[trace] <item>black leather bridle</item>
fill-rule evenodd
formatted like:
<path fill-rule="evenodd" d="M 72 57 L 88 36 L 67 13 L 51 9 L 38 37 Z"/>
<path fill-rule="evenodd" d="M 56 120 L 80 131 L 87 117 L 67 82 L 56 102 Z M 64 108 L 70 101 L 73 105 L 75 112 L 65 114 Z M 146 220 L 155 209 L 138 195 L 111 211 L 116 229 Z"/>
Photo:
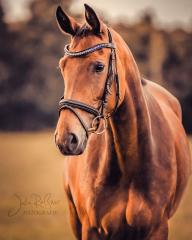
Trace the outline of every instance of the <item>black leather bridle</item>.
<path fill-rule="evenodd" d="M 78 119 L 85 130 L 87 136 L 87 138 L 89 133 L 93 132 L 99 134 L 103 133 L 106 128 L 107 128 L 107 120 L 116 110 L 118 106 L 119 102 L 120 93 L 119 84 L 119 80 L 117 71 L 116 58 L 116 53 L 114 44 L 113 44 L 111 32 L 108 30 L 109 43 L 103 43 L 95 45 L 94 46 L 81 51 L 75 52 L 71 52 L 69 49 L 69 45 L 65 45 L 64 51 L 65 55 L 69 56 L 70 57 L 79 57 L 84 56 L 101 49 L 104 48 L 110 48 L 111 50 L 110 56 L 109 59 L 108 71 L 103 95 L 101 100 L 101 104 L 99 108 L 97 109 L 89 105 L 79 101 L 70 99 L 64 99 L 64 95 L 61 99 L 59 103 L 59 113 L 64 109 L 69 109 Z M 107 103 L 107 97 L 109 93 L 110 95 L 110 88 L 112 84 L 113 80 L 115 82 L 116 90 L 116 94 L 115 105 L 113 111 L 109 113 L 105 113 L 104 111 Z M 91 128 L 88 128 L 76 109 L 80 109 L 95 116 L 95 118 L 93 119 Z M 97 131 L 99 124 L 95 124 L 99 122 L 102 118 L 104 121 L 105 126 L 102 132 L 98 132 Z"/>

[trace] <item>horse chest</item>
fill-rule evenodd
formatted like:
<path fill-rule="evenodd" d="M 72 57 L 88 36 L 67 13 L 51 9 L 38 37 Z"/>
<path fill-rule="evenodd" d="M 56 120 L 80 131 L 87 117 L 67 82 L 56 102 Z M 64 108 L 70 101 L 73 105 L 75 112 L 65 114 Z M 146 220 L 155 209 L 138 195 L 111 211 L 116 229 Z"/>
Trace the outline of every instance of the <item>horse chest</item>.
<path fill-rule="evenodd" d="M 109 232 L 117 232 L 122 225 L 125 220 L 125 216 L 127 201 L 127 192 L 125 189 L 117 188 L 115 189 L 104 187 L 105 188 L 91 189 L 89 191 L 85 191 L 81 192 L 81 198 L 78 198 L 76 203 L 77 211 L 80 213 L 84 213 L 80 216 L 82 224 L 86 217 L 90 223 L 88 228 L 93 229 L 91 228 L 96 228 L 101 232 L 105 233 L 107 236 Z"/>

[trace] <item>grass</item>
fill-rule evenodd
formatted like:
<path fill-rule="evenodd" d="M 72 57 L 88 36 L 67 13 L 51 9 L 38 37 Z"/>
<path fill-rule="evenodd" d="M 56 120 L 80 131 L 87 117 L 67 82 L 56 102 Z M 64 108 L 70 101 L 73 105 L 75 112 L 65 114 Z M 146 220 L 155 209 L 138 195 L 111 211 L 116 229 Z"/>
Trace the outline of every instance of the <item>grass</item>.
<path fill-rule="evenodd" d="M 0 133 L 0 183 L 0 240 L 51 240 L 55 239 L 59 240 L 63 239 L 70 240 L 74 240 L 68 220 L 68 208 L 62 185 L 63 163 L 63 159 L 54 145 L 53 133 L 47 132 L 43 133 Z M 192 206 L 191 202 L 192 196 L 192 181 L 190 181 L 182 202 L 177 212 L 170 223 L 170 240 L 190 240 L 192 235 Z M 12 214 L 18 209 L 19 203 L 18 197 L 22 199 L 22 206 L 18 213 L 13 216 L 9 216 L 8 213 Z M 51 206 L 47 204 L 53 201 Z"/>
<path fill-rule="evenodd" d="M 72 235 L 68 219 L 68 208 L 63 189 L 62 181 L 63 175 L 63 158 L 58 152 L 54 144 L 54 139 L 52 133 L 19 134 L 0 134 L 0 160 L 1 164 L 0 171 L 0 200 L 0 240 L 49 240 L 57 239 L 58 240 L 65 239 L 70 240 L 74 239 Z M 45 207 L 46 203 L 37 208 L 32 204 L 25 205 L 15 216 L 9 217 L 8 213 L 11 208 L 18 209 L 18 201 L 14 194 L 16 194 L 22 199 L 27 198 L 28 201 L 34 201 L 38 200 L 32 196 L 33 193 L 38 194 L 43 200 L 47 193 L 51 193 L 51 199 L 58 202 L 57 204 L 51 208 L 51 214 L 41 214 Z M 24 213 L 25 209 L 29 214 Z"/>

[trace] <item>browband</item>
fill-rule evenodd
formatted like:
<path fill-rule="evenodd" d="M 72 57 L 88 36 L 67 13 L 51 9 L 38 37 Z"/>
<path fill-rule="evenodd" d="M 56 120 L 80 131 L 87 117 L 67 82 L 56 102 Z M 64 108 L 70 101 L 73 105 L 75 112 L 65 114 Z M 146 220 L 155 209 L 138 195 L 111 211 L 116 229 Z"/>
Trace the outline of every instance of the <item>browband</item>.
<path fill-rule="evenodd" d="M 103 48 L 106 48 L 115 49 L 115 48 L 114 44 L 109 42 L 110 43 L 104 43 L 98 44 L 94 46 L 81 51 L 71 52 L 69 49 L 70 44 L 66 45 L 65 45 L 64 49 L 65 55 L 73 57 L 77 57 L 81 56 L 86 55 L 95 51 L 99 50 Z"/>

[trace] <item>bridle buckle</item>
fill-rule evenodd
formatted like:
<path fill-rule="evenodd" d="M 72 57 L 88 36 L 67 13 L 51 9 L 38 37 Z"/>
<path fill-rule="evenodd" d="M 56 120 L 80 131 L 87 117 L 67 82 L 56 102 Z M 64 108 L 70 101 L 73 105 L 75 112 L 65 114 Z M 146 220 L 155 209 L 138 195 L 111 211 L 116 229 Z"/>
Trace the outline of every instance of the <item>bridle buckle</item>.
<path fill-rule="evenodd" d="M 108 124 L 107 123 L 107 117 L 99 115 L 100 116 L 96 116 L 93 120 L 91 126 L 92 127 L 88 129 L 88 132 L 91 133 L 96 133 L 94 134 L 100 135 L 104 133 L 107 128 Z M 103 129 L 100 129 L 102 130 L 98 132 L 97 130 L 98 130 L 100 123 L 101 120 L 104 120 L 102 121 L 103 123 Z M 98 123 L 98 127 L 96 121 L 100 121 Z"/>

